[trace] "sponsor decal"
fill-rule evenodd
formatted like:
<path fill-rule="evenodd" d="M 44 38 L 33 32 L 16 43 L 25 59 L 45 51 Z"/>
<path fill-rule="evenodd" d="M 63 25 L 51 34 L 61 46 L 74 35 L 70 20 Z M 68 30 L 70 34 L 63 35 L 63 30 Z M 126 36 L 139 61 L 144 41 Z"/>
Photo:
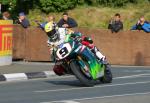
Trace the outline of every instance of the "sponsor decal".
<path fill-rule="evenodd" d="M 13 28 L 12 21 L 10 20 L 0 20 L 0 56 L 7 56 L 12 55 L 12 36 Z"/>

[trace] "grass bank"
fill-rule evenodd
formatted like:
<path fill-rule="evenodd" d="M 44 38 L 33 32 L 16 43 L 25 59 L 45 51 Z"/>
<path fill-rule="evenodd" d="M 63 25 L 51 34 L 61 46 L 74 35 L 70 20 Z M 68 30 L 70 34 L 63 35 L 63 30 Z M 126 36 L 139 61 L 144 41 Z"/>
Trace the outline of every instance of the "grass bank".
<path fill-rule="evenodd" d="M 103 29 L 107 28 L 109 20 L 112 18 L 115 13 L 120 13 L 122 17 L 122 20 L 124 24 L 124 29 L 126 30 L 130 29 L 132 25 L 136 23 L 136 22 L 140 16 L 144 15 L 147 20 L 150 21 L 150 3 L 143 3 L 135 5 L 132 4 L 128 4 L 127 6 L 120 8 L 116 8 L 104 7 L 100 6 L 98 7 L 84 6 L 80 6 L 72 10 L 70 10 L 68 11 L 70 16 L 77 20 L 79 27 L 97 28 L 103 28 Z M 28 17 L 31 23 L 31 25 L 37 25 L 32 21 L 34 20 L 38 20 L 42 22 L 46 20 L 46 14 L 37 9 L 35 10 L 30 10 Z M 63 13 L 49 13 L 55 16 L 57 22 L 61 17 Z"/>

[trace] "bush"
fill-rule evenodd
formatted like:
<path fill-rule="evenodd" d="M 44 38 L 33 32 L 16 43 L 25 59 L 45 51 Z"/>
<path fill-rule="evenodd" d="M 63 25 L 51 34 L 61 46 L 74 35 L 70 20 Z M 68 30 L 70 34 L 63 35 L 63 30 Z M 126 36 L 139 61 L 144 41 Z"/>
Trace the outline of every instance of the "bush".
<path fill-rule="evenodd" d="M 0 3 L 4 5 L 8 5 L 8 10 L 13 11 L 13 13 L 14 15 L 17 11 L 17 13 L 21 11 L 24 11 L 27 15 L 30 8 L 31 9 L 35 9 L 39 8 L 40 10 L 46 12 L 44 13 L 55 12 L 60 12 L 72 9 L 76 7 L 78 5 L 90 5 L 99 6 L 99 5 L 115 7 L 120 7 L 124 6 L 129 3 L 137 3 L 142 4 L 140 3 L 150 2 L 150 0 L 0 0 Z"/>
<path fill-rule="evenodd" d="M 73 9 L 74 8 L 78 5 L 99 5 L 108 6 L 117 7 L 121 7 L 127 4 L 128 3 L 135 3 L 140 0 L 39 0 L 40 4 L 40 6 L 42 10 L 43 11 L 47 13 L 52 12 L 61 12 L 67 10 Z"/>
<path fill-rule="evenodd" d="M 40 0 L 41 9 L 45 12 L 47 13 L 52 12 L 59 12 L 64 11 L 69 9 L 73 9 L 77 4 L 77 0 Z"/>

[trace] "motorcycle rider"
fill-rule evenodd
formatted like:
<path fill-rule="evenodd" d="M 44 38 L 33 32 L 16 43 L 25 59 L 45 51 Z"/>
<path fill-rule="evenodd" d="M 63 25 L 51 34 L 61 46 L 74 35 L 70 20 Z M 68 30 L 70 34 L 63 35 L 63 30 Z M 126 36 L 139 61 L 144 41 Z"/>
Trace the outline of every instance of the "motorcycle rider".
<path fill-rule="evenodd" d="M 54 17 L 53 16 L 49 16 L 48 18 L 48 22 L 45 24 L 44 29 L 49 38 L 47 42 L 47 43 L 52 45 L 52 43 L 57 42 L 58 39 L 59 41 L 59 36 L 55 28 L 56 28 L 56 23 L 54 21 Z"/>
<path fill-rule="evenodd" d="M 48 36 L 49 37 L 47 42 L 48 44 L 48 46 L 53 46 L 51 45 L 56 46 L 57 46 L 64 42 L 65 38 L 65 32 L 62 28 L 58 28 L 56 23 L 54 21 L 54 16 L 49 16 L 48 19 L 49 17 L 49 21 L 45 24 L 44 29 L 44 30 Z"/>
<path fill-rule="evenodd" d="M 55 46 L 59 45 L 65 41 L 66 34 L 71 34 L 73 31 L 70 29 L 69 29 L 62 27 L 58 27 L 57 23 L 55 23 L 54 18 L 55 20 L 54 16 L 51 16 L 51 14 L 48 18 L 48 22 L 44 24 L 43 22 L 43 25 L 41 24 L 44 28 L 44 30 L 47 34 L 49 38 L 48 42 L 47 40 L 48 45 L 55 45 Z"/>

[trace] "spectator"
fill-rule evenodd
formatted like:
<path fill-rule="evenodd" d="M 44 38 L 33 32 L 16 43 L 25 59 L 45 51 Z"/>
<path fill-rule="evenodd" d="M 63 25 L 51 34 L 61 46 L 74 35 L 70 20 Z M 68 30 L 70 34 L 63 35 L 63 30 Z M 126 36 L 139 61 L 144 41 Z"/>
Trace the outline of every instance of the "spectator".
<path fill-rule="evenodd" d="M 131 30 L 142 30 L 148 33 L 150 33 L 150 23 L 145 20 L 144 16 L 141 16 L 136 24 L 136 25 L 133 26 Z"/>
<path fill-rule="evenodd" d="M 10 13 L 8 11 L 4 11 L 6 12 L 3 12 L 2 17 L 3 20 L 12 20 L 10 16 Z"/>
<path fill-rule="evenodd" d="M 121 30 L 123 30 L 123 24 L 121 20 L 121 17 L 119 13 L 116 13 L 113 19 L 110 20 L 108 27 L 109 30 L 110 28 L 112 32 L 116 32 L 116 33 L 120 31 Z"/>
<path fill-rule="evenodd" d="M 45 29 L 46 24 L 50 25 L 47 23 L 51 23 L 54 22 L 55 19 L 54 16 L 50 15 L 47 17 L 47 21 L 46 22 L 40 23 L 38 21 L 34 21 L 38 23 L 37 24 L 41 27 L 39 28 L 42 28 L 44 31 Z"/>
<path fill-rule="evenodd" d="M 77 23 L 73 18 L 69 17 L 67 12 L 64 12 L 63 14 L 63 18 L 61 19 L 60 20 L 57 25 L 58 25 L 58 27 L 72 28 L 77 27 L 79 25 Z"/>
<path fill-rule="evenodd" d="M 19 24 L 20 24 L 25 28 L 29 27 L 30 25 L 30 24 L 25 15 L 24 12 L 23 12 L 19 13 L 18 25 Z"/>

